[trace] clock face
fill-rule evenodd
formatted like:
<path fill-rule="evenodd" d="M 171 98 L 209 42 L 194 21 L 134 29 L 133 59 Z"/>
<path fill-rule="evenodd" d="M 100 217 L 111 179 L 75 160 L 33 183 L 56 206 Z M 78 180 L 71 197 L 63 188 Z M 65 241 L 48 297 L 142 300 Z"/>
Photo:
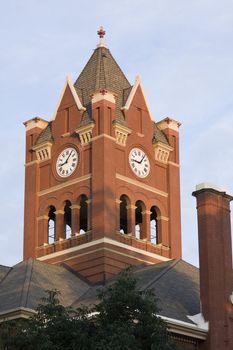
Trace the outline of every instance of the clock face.
<path fill-rule="evenodd" d="M 57 159 L 56 165 L 56 169 L 57 173 L 59 176 L 64 178 L 69 176 L 73 173 L 77 166 L 78 162 L 78 154 L 75 148 L 70 147 L 63 150 L 60 154 Z"/>
<path fill-rule="evenodd" d="M 129 162 L 130 166 L 134 173 L 136 175 L 141 178 L 144 178 L 149 174 L 150 170 L 150 163 L 148 158 L 145 152 L 138 148 L 134 148 L 130 151 L 129 156 Z"/>

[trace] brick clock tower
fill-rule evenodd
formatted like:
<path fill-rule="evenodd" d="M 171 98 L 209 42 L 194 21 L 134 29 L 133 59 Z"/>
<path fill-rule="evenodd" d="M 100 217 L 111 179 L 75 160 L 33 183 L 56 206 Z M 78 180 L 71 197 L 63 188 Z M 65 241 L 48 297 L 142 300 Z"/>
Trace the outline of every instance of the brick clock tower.
<path fill-rule="evenodd" d="M 179 156 L 179 123 L 172 119 L 166 118 L 158 122 L 153 121 L 139 77 L 136 78 L 135 84 L 131 86 L 103 41 L 105 31 L 101 27 L 98 33 L 101 40 L 74 85 L 68 77 L 51 122 L 38 117 L 26 121 L 25 213 L 24 234 L 24 259 L 34 257 L 52 264 L 63 264 L 77 272 L 93 283 L 103 282 L 117 274 L 128 265 L 153 264 L 181 256 L 180 199 Z"/>

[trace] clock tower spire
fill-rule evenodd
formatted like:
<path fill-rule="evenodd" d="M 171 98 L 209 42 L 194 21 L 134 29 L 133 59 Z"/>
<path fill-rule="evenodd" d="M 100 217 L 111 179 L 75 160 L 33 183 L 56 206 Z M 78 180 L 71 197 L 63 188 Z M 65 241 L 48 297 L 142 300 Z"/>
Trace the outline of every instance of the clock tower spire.
<path fill-rule="evenodd" d="M 181 257 L 180 209 L 179 160 L 179 123 L 171 118 L 165 118 L 158 122 L 154 122 L 140 80 L 137 76 L 134 86 L 130 84 L 103 41 L 105 32 L 102 26 L 98 32 L 100 42 L 74 84 L 67 78 L 57 107 L 51 121 L 36 117 L 25 122 L 26 130 L 25 204 L 24 245 L 24 258 L 33 257 L 54 264 L 64 264 L 75 270 L 94 284 L 110 278 L 129 265 L 151 264 Z"/>

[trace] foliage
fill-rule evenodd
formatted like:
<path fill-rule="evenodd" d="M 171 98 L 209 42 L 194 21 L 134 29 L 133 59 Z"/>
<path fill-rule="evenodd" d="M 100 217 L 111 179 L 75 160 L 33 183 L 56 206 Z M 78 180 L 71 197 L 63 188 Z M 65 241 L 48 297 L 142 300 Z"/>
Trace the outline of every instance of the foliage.
<path fill-rule="evenodd" d="M 152 290 L 138 291 L 136 288 L 136 281 L 128 269 L 119 276 L 116 282 L 110 285 L 98 294 L 99 302 L 94 308 L 82 307 L 76 310 L 62 306 L 59 301 L 59 292 L 55 290 L 47 291 L 47 296 L 39 306 L 38 304 L 37 313 L 27 321 L 23 320 L 6 322 L 1 325 L 0 330 L 1 338 L 0 349 L 7 350 L 101 350 L 128 350 L 132 349 L 137 350 L 165 350 L 176 349 L 169 338 L 164 321 L 155 315 L 158 314 L 157 301 Z"/>

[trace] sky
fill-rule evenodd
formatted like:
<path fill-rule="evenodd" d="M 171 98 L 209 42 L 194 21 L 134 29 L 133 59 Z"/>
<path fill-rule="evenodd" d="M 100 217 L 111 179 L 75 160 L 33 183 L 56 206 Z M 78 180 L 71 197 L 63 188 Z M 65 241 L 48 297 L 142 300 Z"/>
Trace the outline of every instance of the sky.
<path fill-rule="evenodd" d="M 22 260 L 24 188 L 24 163 L 25 133 L 23 122 L 35 116 L 50 120 L 54 111 L 67 75 L 71 76 L 74 82 L 98 43 L 97 30 L 102 24 L 106 31 L 105 42 L 130 82 L 134 83 L 136 75 L 140 74 L 145 92 L 154 120 L 158 121 L 168 116 L 182 123 L 180 131 L 181 194 L 183 259 L 198 266 L 197 220 L 195 198 L 191 195 L 197 184 L 208 181 L 223 187 L 233 194 L 233 10 L 233 0 L 104 0 L 100 1 L 60 0 L 0 0 L 1 10 L 0 33 L 0 115 L 1 124 L 0 191 L 1 196 L 0 223 L 0 264 L 11 266 Z"/>

